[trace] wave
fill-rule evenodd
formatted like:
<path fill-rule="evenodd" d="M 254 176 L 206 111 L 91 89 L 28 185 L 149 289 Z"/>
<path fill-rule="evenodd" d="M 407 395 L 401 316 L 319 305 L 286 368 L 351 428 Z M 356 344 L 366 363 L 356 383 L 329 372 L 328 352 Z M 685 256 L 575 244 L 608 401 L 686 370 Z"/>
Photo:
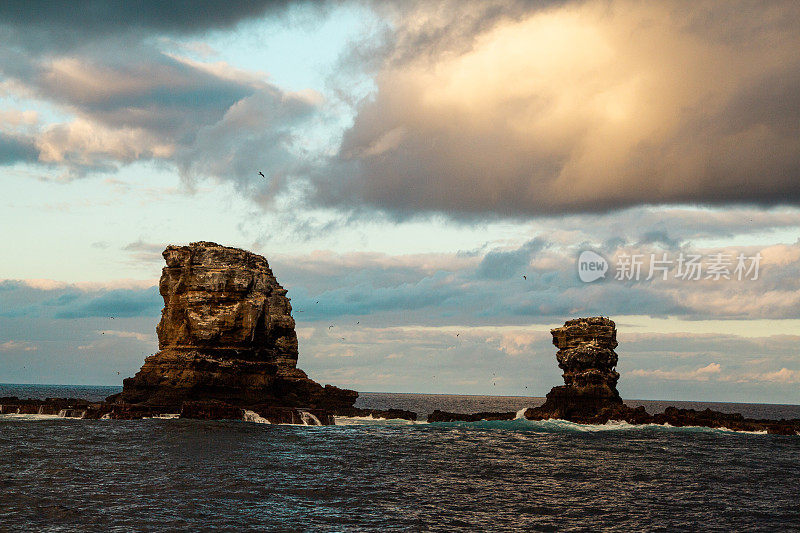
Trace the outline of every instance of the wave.
<path fill-rule="evenodd" d="M 272 424 L 269 420 L 261 416 L 257 413 L 253 411 L 249 410 L 244 410 L 242 421 L 249 422 L 265 424 Z"/>
<path fill-rule="evenodd" d="M 52 420 L 85 420 L 78 417 L 70 417 L 60 416 L 57 414 L 0 414 L 0 420 L 23 420 L 27 421 Z"/>
<path fill-rule="evenodd" d="M 398 426 L 410 425 L 427 424 L 427 421 L 413 421 L 405 419 L 396 419 L 376 418 L 371 415 L 359 417 L 359 416 L 352 417 L 338 416 L 334 416 L 335 426 L 367 425 Z"/>
<path fill-rule="evenodd" d="M 171 420 L 180 418 L 180 413 L 163 413 L 165 414 L 160 414 L 149 417 L 145 417 L 142 419 L 150 419 L 167 420 Z"/>
<path fill-rule="evenodd" d="M 766 435 L 768 431 L 738 431 L 727 428 L 712 428 L 700 426 L 673 426 L 669 424 L 631 424 L 625 421 L 610 421 L 605 424 L 583 424 L 560 419 L 536 420 L 528 420 L 519 416 L 512 420 L 505 420 L 466 422 L 459 421 L 453 422 L 440 422 L 432 423 L 431 426 L 485 429 L 498 429 L 548 433 L 587 433 L 625 431 L 654 431 L 663 432 L 746 434 Z"/>
<path fill-rule="evenodd" d="M 323 425 L 317 417 L 311 413 L 306 411 L 300 411 L 300 413 L 302 424 L 308 426 L 308 425 L 319 426 Z"/>
<path fill-rule="evenodd" d="M 521 409 L 514 420 L 496 420 L 440 422 L 429 423 L 425 420 L 417 421 L 402 419 L 394 419 L 376 418 L 372 416 L 357 417 L 348 417 L 338 416 L 334 417 L 335 426 L 426 426 L 430 428 L 462 428 L 467 429 L 519 431 L 541 433 L 586 433 L 632 431 L 670 432 L 689 433 L 709 433 L 766 435 L 768 431 L 739 431 L 726 428 L 712 428 L 700 426 L 685 426 L 679 427 L 668 424 L 633 424 L 623 421 L 610 421 L 605 424 L 582 424 L 560 419 L 538 420 L 527 420 L 521 415 L 526 409 Z M 64 420 L 85 420 L 74 416 L 61 416 L 53 414 L 1 414 L 0 420 L 31 421 Z M 246 422 L 272 424 L 269 420 L 252 411 L 245 410 L 242 420 Z M 167 420 L 178 420 L 179 414 L 166 414 L 148 418 Z M 310 419 L 297 424 L 279 424 L 277 425 L 311 426 L 317 425 Z"/>

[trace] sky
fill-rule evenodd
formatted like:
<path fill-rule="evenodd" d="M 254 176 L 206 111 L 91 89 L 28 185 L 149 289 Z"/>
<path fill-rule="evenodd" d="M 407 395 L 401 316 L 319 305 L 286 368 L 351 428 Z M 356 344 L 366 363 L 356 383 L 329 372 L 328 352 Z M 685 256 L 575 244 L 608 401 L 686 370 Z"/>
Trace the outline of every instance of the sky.
<path fill-rule="evenodd" d="M 156 2 L 88 2 L 4 2 L 0 10 L 0 382 L 118 385 L 158 349 L 155 328 L 163 303 L 157 289 L 165 245 L 207 240 L 263 254 L 292 300 L 300 346 L 299 366 L 317 381 L 364 391 L 414 392 L 542 396 L 561 381 L 549 329 L 578 316 L 608 315 L 618 323 L 620 392 L 624 398 L 786 403 L 800 403 L 800 22 L 800 5 L 793 1 L 753 2 L 522 1 Z M 600 270 L 580 272 L 580 256 L 591 250 Z"/>

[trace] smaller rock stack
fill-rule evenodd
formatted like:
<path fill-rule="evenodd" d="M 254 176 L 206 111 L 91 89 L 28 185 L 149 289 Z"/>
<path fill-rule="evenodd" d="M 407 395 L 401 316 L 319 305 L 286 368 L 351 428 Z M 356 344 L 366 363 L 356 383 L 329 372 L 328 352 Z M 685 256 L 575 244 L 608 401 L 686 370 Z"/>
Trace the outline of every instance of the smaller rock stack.
<path fill-rule="evenodd" d="M 800 433 L 800 419 L 782 420 L 749 419 L 740 414 L 724 413 L 708 409 L 701 411 L 669 407 L 662 413 L 651 415 L 641 406 L 634 408 L 625 405 L 616 388 L 620 375 L 614 370 L 619 358 L 614 350 L 617 346 L 615 322 L 603 316 L 568 320 L 563 326 L 551 330 L 554 345 L 558 348 L 557 359 L 563 374 L 565 385 L 553 387 L 542 406 L 525 410 L 524 417 L 530 420 L 560 419 L 585 424 L 604 424 L 611 420 L 625 421 L 631 424 L 669 424 L 673 426 L 698 426 L 745 431 L 764 431 L 775 434 L 792 435 Z M 436 410 L 427 417 L 429 422 L 475 421 L 484 420 L 510 420 L 518 417 L 516 412 L 484 412 L 471 414 L 444 412 Z"/>
<path fill-rule="evenodd" d="M 572 387 L 579 395 L 611 399 L 621 402 L 616 386 L 620 376 L 614 369 L 618 361 L 618 357 L 614 350 L 617 346 L 615 323 L 609 319 L 601 317 L 592 317 L 567 321 L 563 327 L 551 330 L 554 345 L 559 348 L 556 357 L 563 372 L 563 378 L 567 387 Z"/>
<path fill-rule="evenodd" d="M 559 349 L 556 356 L 566 385 L 554 387 L 547 395 L 545 404 L 538 408 L 527 410 L 526 417 L 536 419 L 555 418 L 591 421 L 609 417 L 626 409 L 616 387 L 620 375 L 614 369 L 619 358 L 614 350 L 617 346 L 615 322 L 604 317 L 592 317 L 568 320 L 563 327 L 552 329 L 553 343 Z"/>

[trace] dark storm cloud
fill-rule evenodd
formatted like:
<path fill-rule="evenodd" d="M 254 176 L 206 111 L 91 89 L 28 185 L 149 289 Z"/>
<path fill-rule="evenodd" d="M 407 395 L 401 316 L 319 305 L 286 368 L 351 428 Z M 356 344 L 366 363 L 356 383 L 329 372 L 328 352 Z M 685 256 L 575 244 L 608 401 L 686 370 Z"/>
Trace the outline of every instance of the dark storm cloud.
<path fill-rule="evenodd" d="M 53 47 L 61 50 L 106 38 L 118 39 L 122 36 L 129 35 L 136 39 L 153 34 L 192 34 L 210 30 L 231 28 L 243 20 L 281 12 L 289 2 L 270 0 L 233 0 L 222 3 L 210 0 L 178 0 L 166 2 L 155 0 L 133 2 L 121 0 L 89 0 L 70 2 L 12 0 L 0 3 L 0 33 L 17 44 L 33 50 L 41 50 Z"/>

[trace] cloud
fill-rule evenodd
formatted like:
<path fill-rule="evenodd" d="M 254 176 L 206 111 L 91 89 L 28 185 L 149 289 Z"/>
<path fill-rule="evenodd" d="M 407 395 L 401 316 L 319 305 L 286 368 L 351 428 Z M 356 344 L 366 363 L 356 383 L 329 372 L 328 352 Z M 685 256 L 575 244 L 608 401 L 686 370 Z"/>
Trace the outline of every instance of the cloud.
<path fill-rule="evenodd" d="M 150 282 L 136 282 L 125 280 L 107 284 L 70 284 L 45 280 L 3 280 L 0 284 L 0 317 L 45 317 L 59 319 L 68 319 L 98 317 L 157 317 L 163 303 L 156 287 Z"/>
<path fill-rule="evenodd" d="M 383 20 L 381 29 L 357 39 L 330 76 L 332 87 L 325 96 L 311 91 L 290 91 L 269 82 L 265 72 L 243 72 L 213 58 L 201 39 L 210 32 L 232 30 L 244 21 L 309 14 L 315 21 L 331 12 L 333 4 L 270 2 L 236 3 L 218 11 L 204 3 L 138 3 L 136 9 L 124 4 L 89 1 L 67 8 L 37 2 L 0 6 L 0 36 L 7 44 L 0 53 L 4 92 L 15 98 L 48 104 L 58 111 L 59 119 L 20 120 L 20 110 L 0 111 L 0 165 L 34 161 L 61 170 L 62 180 L 114 170 L 137 161 L 154 160 L 176 167 L 190 190 L 204 177 L 233 182 L 240 193 L 266 209 L 305 202 L 306 207 L 331 207 L 347 216 L 404 218 L 437 212 L 458 219 L 510 217 L 526 218 L 567 213 L 606 212 L 630 206 L 674 204 L 797 204 L 800 199 L 800 105 L 799 6 L 787 0 L 757 7 L 745 1 L 642 4 L 631 0 L 539 2 L 375 2 L 366 4 Z M 679 248 L 685 239 L 680 232 L 658 228 L 631 241 Z M 374 94 L 361 99 L 363 80 L 375 87 Z"/>
<path fill-rule="evenodd" d="M 31 138 L 11 133 L 7 133 L 0 131 L 0 165 L 21 162 L 29 162 L 36 161 L 38 156 L 38 151 L 35 146 L 35 141 Z"/>
<path fill-rule="evenodd" d="M 322 99 L 316 92 L 286 92 L 273 85 L 263 85 L 260 89 L 232 104 L 218 121 L 211 122 L 199 128 L 193 141 L 177 150 L 175 160 L 183 176 L 190 179 L 196 175 L 233 179 L 240 189 L 256 195 L 258 201 L 267 202 L 288 186 L 288 178 L 296 177 L 306 165 L 299 156 L 303 153 L 293 128 L 301 126 L 317 112 Z M 266 178 L 259 178 L 258 171 L 265 173 Z"/>
<path fill-rule="evenodd" d="M 146 334 L 138 332 L 133 331 L 129 331 L 111 330 L 106 329 L 101 332 L 105 335 L 109 335 L 113 337 L 128 339 L 134 339 L 138 341 L 149 343 L 153 344 L 156 340 L 155 334 Z M 99 334 L 100 332 L 96 332 Z"/>
<path fill-rule="evenodd" d="M 661 380 L 700 381 L 707 381 L 713 376 L 720 374 L 722 366 L 717 363 L 709 363 L 708 365 L 694 370 L 664 370 L 660 369 L 652 370 L 634 369 L 629 374 L 633 376 L 651 378 Z"/>
<path fill-rule="evenodd" d="M 38 346 L 31 343 L 11 340 L 4 343 L 0 344 L 0 351 L 5 352 L 29 352 L 38 350 Z"/>
<path fill-rule="evenodd" d="M 48 104 L 59 111 L 59 119 L 32 124 L 18 120 L 21 111 L 13 109 L 0 114 L 0 150 L 0 165 L 19 161 L 38 162 L 62 170 L 61 179 L 73 179 L 97 171 L 110 172 L 137 161 L 155 160 L 175 165 L 190 186 L 196 177 L 233 178 L 249 196 L 272 197 L 266 188 L 281 189 L 288 174 L 296 172 L 300 155 L 295 132 L 318 108 L 322 99 L 314 92 L 288 92 L 267 81 L 265 72 L 244 72 L 222 62 L 198 61 L 176 54 L 167 36 L 229 28 L 239 21 L 258 16 L 283 16 L 285 2 L 263 2 L 202 11 L 202 6 L 185 5 L 183 10 L 148 2 L 137 4 L 137 15 L 126 21 L 126 5 L 88 2 L 71 7 L 72 16 L 60 18 L 61 9 L 41 5 L 41 13 L 30 6 L 17 6 L 14 17 L 0 18 L 0 34 L 8 45 L 0 52 L 0 76 L 7 94 L 28 102 Z M 291 8 L 314 14 L 323 13 L 325 9 L 310 4 Z M 273 180 L 267 184 L 255 174 L 258 167 Z M 19 14 L 29 12 L 24 24 Z"/>
<path fill-rule="evenodd" d="M 381 327 L 342 321 L 330 331 L 326 324 L 305 327 L 306 333 L 300 341 L 301 366 L 316 379 L 356 387 L 360 390 L 395 390 L 399 391 L 542 395 L 562 381 L 549 328 L 559 323 L 493 326 L 407 326 Z M 620 389 L 625 398 L 668 398 L 690 400 L 705 398 L 710 401 L 785 401 L 798 395 L 792 381 L 797 377 L 796 336 L 773 336 L 745 338 L 737 335 L 689 333 L 686 322 L 674 321 L 677 333 L 632 333 L 630 327 L 618 321 L 620 337 L 619 355 Z M 393 376 L 390 380 L 372 379 L 377 373 Z"/>
<path fill-rule="evenodd" d="M 214 2 L 206 0 L 181 0 L 165 3 L 154 0 L 141 1 L 134 4 L 119 1 L 85 0 L 66 5 L 44 1 L 13 1 L 0 3 L 0 33 L 7 42 L 12 42 L 29 50 L 37 51 L 78 47 L 92 41 L 123 38 L 140 39 L 153 34 L 188 35 L 216 29 L 228 29 L 245 20 L 270 14 L 280 14 L 289 2 L 270 0 L 233 0 L 225 4 L 223 10 Z"/>
<path fill-rule="evenodd" d="M 494 216 L 524 217 L 551 213 L 601 211 L 642 204 L 689 203 L 719 204 L 750 203 L 765 205 L 798 204 L 800 161 L 800 30 L 800 6 L 788 1 L 759 6 L 744 2 L 642 3 L 619 0 L 557 3 L 524 9 L 520 3 L 455 6 L 451 4 L 421 5 L 386 11 L 391 18 L 392 32 L 376 49 L 383 54 L 375 69 L 376 94 L 359 108 L 353 126 L 346 132 L 336 158 L 317 180 L 316 200 L 326 205 L 353 207 L 366 205 L 403 217 L 423 212 L 443 212 L 455 217 Z"/>
<path fill-rule="evenodd" d="M 542 217 L 538 219 L 539 231 L 546 231 L 551 240 L 558 234 L 574 241 L 581 238 L 609 242 L 603 249 L 609 251 L 628 244 L 644 245 L 655 244 L 672 250 L 690 242 L 706 239 L 732 238 L 738 236 L 800 229 L 800 210 L 793 208 L 778 208 L 766 209 L 740 206 L 723 208 L 662 206 L 664 207 L 637 207 L 606 214 L 579 214 Z"/>
<path fill-rule="evenodd" d="M 687 243 L 679 250 L 665 250 L 660 245 L 648 244 L 620 246 L 606 256 L 612 263 L 607 279 L 593 283 L 582 283 L 577 274 L 576 260 L 580 250 L 595 247 L 579 233 L 564 241 L 560 235 L 548 234 L 553 240 L 532 239 L 515 247 L 490 245 L 477 254 L 421 254 L 410 256 L 355 253 L 346 254 L 318 253 L 308 256 L 271 256 L 271 265 L 292 299 L 299 321 L 332 320 L 345 316 L 379 317 L 384 323 L 409 324 L 551 323 L 575 316 L 598 315 L 645 315 L 653 317 L 682 317 L 686 319 L 779 319 L 796 317 L 800 309 L 800 242 L 790 245 L 700 248 Z M 675 276 L 679 254 L 701 256 L 703 264 L 701 279 L 690 280 Z M 616 279 L 623 254 L 639 256 L 643 261 L 640 278 L 629 280 Z M 712 258 L 721 253 L 731 258 L 729 279 L 708 277 L 708 268 Z M 738 278 L 735 272 L 737 255 L 744 254 L 747 267 L 757 253 L 762 253 L 758 279 L 752 279 L 753 273 Z M 667 253 L 667 280 L 657 270 L 648 281 L 651 254 L 659 261 Z"/>
<path fill-rule="evenodd" d="M 93 295 L 87 301 L 72 305 L 68 308 L 54 314 L 55 318 L 115 317 L 157 316 L 164 303 L 155 290 L 151 289 L 140 291 L 119 289 Z"/>
<path fill-rule="evenodd" d="M 791 370 L 785 367 L 784 367 L 779 370 L 774 372 L 769 372 L 757 375 L 757 379 L 770 382 L 791 383 L 800 383 L 800 371 L 795 370 Z"/>
<path fill-rule="evenodd" d="M 162 253 L 165 249 L 167 245 L 165 244 L 145 242 L 140 239 L 134 242 L 132 242 L 122 247 L 123 251 L 132 252 L 132 260 L 136 262 L 160 262 L 163 260 Z"/>
<path fill-rule="evenodd" d="M 534 255 L 548 245 L 545 239 L 537 237 L 531 240 L 516 250 L 508 251 L 490 251 L 483 258 L 478 266 L 476 274 L 479 278 L 500 279 L 508 279 L 516 275 L 521 275 L 529 265 Z"/>
<path fill-rule="evenodd" d="M 270 256 L 270 265 L 289 292 L 298 326 L 302 368 L 317 380 L 365 390 L 542 395 L 561 381 L 548 329 L 578 315 L 605 314 L 615 319 L 619 327 L 621 388 L 624 397 L 710 399 L 732 401 L 796 401 L 798 334 L 770 335 L 779 329 L 793 334 L 791 319 L 775 323 L 763 318 L 796 319 L 797 265 L 793 245 L 780 246 L 775 262 L 764 266 L 763 285 L 728 282 L 700 283 L 681 290 L 679 282 L 624 283 L 613 281 L 583 285 L 575 273 L 574 244 L 564 244 L 557 235 L 533 255 L 527 268 L 528 278 L 499 279 L 477 275 L 486 256 L 492 252 L 531 253 L 531 240 L 512 248 L 508 243 L 490 244 L 476 254 L 443 253 L 396 256 L 374 253 L 317 253 L 306 256 Z M 37 379 L 79 380 L 96 379 L 108 384 L 120 382 L 117 372 L 135 372 L 155 342 L 153 331 L 161 304 L 155 283 L 121 280 L 103 284 L 73 284 L 43 280 L 0 280 L 0 338 L 38 346 L 36 352 L 7 351 L 6 375 L 26 377 L 25 361 L 38 361 Z M 694 322 L 697 318 L 738 318 L 757 320 Z M 622 314 L 659 316 L 662 320 L 635 320 Z M 76 317 L 68 329 L 62 317 Z M 146 241 L 131 245 L 134 249 L 147 248 Z M 784 304 L 776 305 L 776 294 L 783 294 Z M 51 367 L 68 368 L 59 376 Z M 87 370 L 86 360 L 98 362 Z"/>

